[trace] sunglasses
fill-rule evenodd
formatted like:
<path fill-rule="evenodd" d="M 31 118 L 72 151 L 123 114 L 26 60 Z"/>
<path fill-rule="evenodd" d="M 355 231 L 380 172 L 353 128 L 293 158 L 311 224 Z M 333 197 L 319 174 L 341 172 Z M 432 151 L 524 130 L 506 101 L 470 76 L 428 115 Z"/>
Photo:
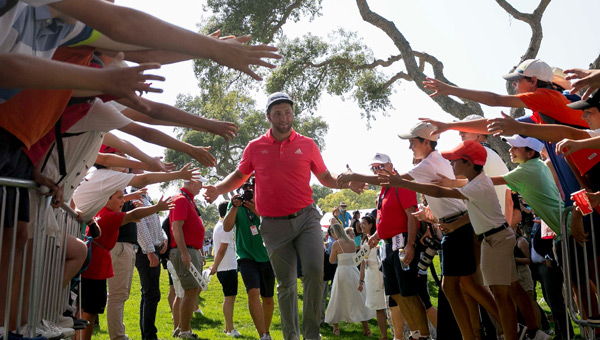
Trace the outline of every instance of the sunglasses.
<path fill-rule="evenodd" d="M 372 166 L 371 169 L 373 173 L 376 173 L 378 169 L 379 170 L 383 170 L 385 168 L 384 164 L 381 164 L 377 166 Z"/>

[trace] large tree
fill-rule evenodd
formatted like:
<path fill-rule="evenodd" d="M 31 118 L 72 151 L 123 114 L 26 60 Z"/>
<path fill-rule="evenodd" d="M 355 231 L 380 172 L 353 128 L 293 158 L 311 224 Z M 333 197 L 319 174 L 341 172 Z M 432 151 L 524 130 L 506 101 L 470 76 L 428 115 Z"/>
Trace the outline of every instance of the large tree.
<path fill-rule="evenodd" d="M 305 114 L 314 113 L 322 95 L 326 93 L 356 100 L 364 117 L 370 119 L 376 114 L 383 114 L 391 107 L 390 96 L 395 85 L 402 81 L 413 82 L 421 91 L 430 94 L 421 84 L 427 75 L 454 85 L 445 75 L 443 62 L 425 50 L 414 50 L 408 38 L 394 22 L 387 19 L 385 14 L 372 10 L 367 0 L 344 1 L 344 6 L 355 5 L 360 13 L 360 19 L 378 29 L 393 43 L 397 51 L 392 56 L 378 57 L 357 33 L 351 31 L 352 19 L 348 21 L 348 27 L 339 29 L 324 38 L 310 34 L 311 26 L 307 25 L 307 33 L 300 38 L 289 38 L 286 34 L 286 23 L 309 21 L 322 14 L 322 0 L 208 0 L 206 9 L 215 14 L 202 24 L 205 33 L 218 28 L 227 33 L 237 35 L 251 33 L 256 41 L 279 46 L 283 57 L 274 71 L 260 71 L 266 78 L 266 92 L 286 91 L 296 98 L 298 110 Z M 540 0 L 534 10 L 529 13 L 521 12 L 505 0 L 494 0 L 500 11 L 504 11 L 512 18 L 527 24 L 531 30 L 529 41 L 522 54 L 514 64 L 537 56 L 543 39 L 542 18 L 551 0 Z M 444 96 L 431 98 L 440 108 L 458 118 L 473 114 L 483 115 L 482 107 L 477 103 Z M 234 72 L 203 63 L 199 79 L 204 83 L 216 74 L 225 75 L 230 82 L 244 82 L 244 86 L 256 86 Z M 491 142 L 499 149 L 505 149 L 505 145 L 492 137 Z M 465 18 L 456 18 L 453 20 L 467 20 L 475 13 L 465 13 Z M 511 112 L 515 116 L 523 114 L 523 110 Z M 513 93 L 512 86 L 507 83 L 507 92 Z M 593 62 L 598 67 L 599 58 Z"/>

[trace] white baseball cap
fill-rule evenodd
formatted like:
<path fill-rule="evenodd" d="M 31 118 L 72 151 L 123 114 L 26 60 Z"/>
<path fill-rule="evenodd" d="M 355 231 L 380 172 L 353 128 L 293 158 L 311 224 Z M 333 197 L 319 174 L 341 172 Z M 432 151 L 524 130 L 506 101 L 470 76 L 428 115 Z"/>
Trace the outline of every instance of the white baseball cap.
<path fill-rule="evenodd" d="M 518 134 L 511 137 L 503 137 L 502 140 L 515 147 L 528 147 L 533 150 L 539 152 L 543 149 L 544 145 L 538 139 L 530 137 L 524 137 Z"/>
<path fill-rule="evenodd" d="M 267 101 L 266 110 L 268 111 L 271 105 L 281 102 L 286 102 L 290 104 L 291 105 L 293 105 L 293 102 L 288 94 L 281 92 L 276 92 L 269 95 Z"/>
<path fill-rule="evenodd" d="M 419 137 L 428 140 L 433 141 L 437 141 L 439 138 L 439 134 L 433 134 L 431 133 L 437 131 L 436 127 L 429 123 L 423 122 L 419 122 L 411 128 L 408 132 L 398 135 L 399 138 L 403 139 L 407 139 Z"/>
<path fill-rule="evenodd" d="M 371 162 L 371 164 L 377 164 L 381 163 L 382 164 L 391 163 L 391 160 L 389 156 L 385 154 L 381 153 L 376 153 Z"/>
<path fill-rule="evenodd" d="M 545 62 L 539 59 L 529 59 L 524 61 L 516 68 L 514 72 L 504 75 L 503 74 L 503 78 L 509 81 L 514 81 L 524 77 L 535 77 L 539 80 L 547 82 L 552 82 L 554 74 L 551 67 Z"/>

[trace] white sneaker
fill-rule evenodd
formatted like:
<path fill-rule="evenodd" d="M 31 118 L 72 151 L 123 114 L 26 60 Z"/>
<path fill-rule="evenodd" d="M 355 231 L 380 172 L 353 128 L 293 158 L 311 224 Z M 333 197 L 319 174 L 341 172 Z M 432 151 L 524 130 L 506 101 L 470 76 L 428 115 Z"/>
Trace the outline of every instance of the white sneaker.
<path fill-rule="evenodd" d="M 197 314 L 204 315 L 202 310 L 198 307 L 199 308 L 195 310 L 194 313 Z"/>
<path fill-rule="evenodd" d="M 178 328 L 176 328 L 172 333 L 172 338 L 176 338 L 178 337 L 180 333 L 180 329 Z"/>
<path fill-rule="evenodd" d="M 42 325 L 54 331 L 59 332 L 62 334 L 61 338 L 67 338 L 71 337 L 75 334 L 75 330 L 72 328 L 68 327 L 61 327 L 56 324 L 46 320 L 42 320 Z"/>
<path fill-rule="evenodd" d="M 271 339 L 270 334 L 266 333 L 264 333 L 260 338 L 259 340 L 272 340 L 272 337 Z"/>
<path fill-rule="evenodd" d="M 36 336 L 40 336 L 45 337 L 49 339 L 57 339 L 61 338 L 62 334 L 61 332 L 54 330 L 51 329 L 41 324 L 36 327 L 34 332 Z M 32 326 L 26 325 L 21 328 L 25 330 L 23 333 L 26 334 L 30 328 Z"/>
<path fill-rule="evenodd" d="M 178 337 L 181 338 L 194 339 L 198 339 L 199 337 L 191 331 L 187 331 L 183 332 L 180 332 Z"/>
<path fill-rule="evenodd" d="M 70 328 L 71 328 L 75 325 L 74 324 L 73 318 L 68 317 L 60 315 L 59 315 L 57 319 L 57 325 L 61 327 Z"/>
<path fill-rule="evenodd" d="M 227 336 L 234 337 L 238 337 L 242 335 L 235 329 L 233 329 L 229 332 L 225 332 Z"/>

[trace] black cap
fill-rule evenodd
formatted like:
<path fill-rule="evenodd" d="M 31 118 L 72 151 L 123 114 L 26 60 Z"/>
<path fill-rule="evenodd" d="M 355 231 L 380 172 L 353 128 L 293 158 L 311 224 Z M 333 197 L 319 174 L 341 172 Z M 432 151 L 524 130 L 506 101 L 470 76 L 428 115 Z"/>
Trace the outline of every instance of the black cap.
<path fill-rule="evenodd" d="M 598 109 L 600 109 L 600 94 L 599 92 L 600 90 L 596 90 L 595 92 L 586 99 L 585 100 L 581 100 L 568 104 L 567 106 L 573 109 L 579 110 L 583 110 L 588 109 L 594 107 Z"/>

